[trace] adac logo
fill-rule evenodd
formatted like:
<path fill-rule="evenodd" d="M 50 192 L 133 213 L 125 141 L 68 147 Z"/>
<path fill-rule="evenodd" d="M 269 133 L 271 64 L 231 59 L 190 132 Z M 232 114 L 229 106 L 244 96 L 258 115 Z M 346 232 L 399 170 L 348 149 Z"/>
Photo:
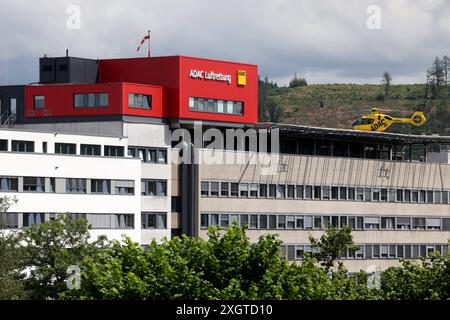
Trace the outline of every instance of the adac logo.
<path fill-rule="evenodd" d="M 371 126 L 371 131 L 374 131 L 383 126 L 383 127 L 387 126 L 387 124 L 385 120 L 386 119 L 382 119 L 376 123 L 375 124 Z"/>
<path fill-rule="evenodd" d="M 246 84 L 246 71 L 240 70 L 238 70 L 237 73 L 237 85 L 241 86 L 245 86 Z"/>

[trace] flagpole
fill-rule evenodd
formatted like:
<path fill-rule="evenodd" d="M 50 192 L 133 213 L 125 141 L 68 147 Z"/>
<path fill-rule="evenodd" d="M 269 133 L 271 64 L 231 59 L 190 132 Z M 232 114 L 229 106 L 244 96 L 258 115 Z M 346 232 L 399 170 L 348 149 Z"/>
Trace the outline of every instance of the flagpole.
<path fill-rule="evenodd" d="M 148 30 L 148 58 L 150 58 L 150 30 Z"/>

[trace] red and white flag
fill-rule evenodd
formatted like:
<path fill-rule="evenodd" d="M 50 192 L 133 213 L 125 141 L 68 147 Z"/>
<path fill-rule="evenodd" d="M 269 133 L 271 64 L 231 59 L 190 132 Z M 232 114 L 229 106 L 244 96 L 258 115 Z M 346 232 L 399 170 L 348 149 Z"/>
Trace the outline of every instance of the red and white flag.
<path fill-rule="evenodd" d="M 150 35 L 146 35 L 141 41 L 137 49 L 137 51 L 139 51 L 141 47 L 144 43 L 147 39 L 148 40 L 150 41 Z"/>

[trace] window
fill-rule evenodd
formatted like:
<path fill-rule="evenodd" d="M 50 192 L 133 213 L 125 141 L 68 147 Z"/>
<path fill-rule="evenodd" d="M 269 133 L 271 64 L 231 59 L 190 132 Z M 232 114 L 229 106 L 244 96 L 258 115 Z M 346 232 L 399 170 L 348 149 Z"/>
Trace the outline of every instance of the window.
<path fill-rule="evenodd" d="M 413 190 L 412 193 L 412 202 L 414 203 L 418 203 L 419 201 L 419 191 L 417 190 Z"/>
<path fill-rule="evenodd" d="M 426 224 L 426 219 L 424 218 L 412 218 L 412 229 L 417 230 L 425 230 Z"/>
<path fill-rule="evenodd" d="M 74 178 L 67 178 L 66 181 L 66 192 L 69 193 L 86 193 L 86 179 Z"/>
<path fill-rule="evenodd" d="M 74 107 L 77 108 L 89 108 L 102 107 L 106 107 L 108 106 L 109 94 L 107 93 L 85 93 L 81 94 L 74 94 Z"/>
<path fill-rule="evenodd" d="M 320 200 L 321 198 L 321 187 L 319 186 L 314 186 L 314 199 Z"/>
<path fill-rule="evenodd" d="M 256 198 L 258 195 L 258 184 L 253 183 L 251 184 L 250 185 L 250 197 Z"/>
<path fill-rule="evenodd" d="M 312 199 L 312 186 L 305 186 L 305 199 Z"/>
<path fill-rule="evenodd" d="M 19 214 L 15 213 L 4 213 L 0 214 L 0 229 L 2 228 L 9 229 L 13 229 L 18 228 L 18 218 Z"/>
<path fill-rule="evenodd" d="M 158 149 L 157 152 L 157 162 L 159 163 L 166 164 L 167 162 L 167 150 L 163 149 Z"/>
<path fill-rule="evenodd" d="M 250 221 L 249 228 L 252 229 L 257 229 L 258 227 L 258 215 L 250 215 Z"/>
<path fill-rule="evenodd" d="M 24 213 L 23 216 L 23 227 L 30 227 L 34 225 L 38 225 L 44 222 L 45 220 L 45 214 L 43 213 Z"/>
<path fill-rule="evenodd" d="M 115 229 L 130 229 L 134 228 L 134 215 L 132 214 L 116 214 L 112 215 L 112 219 L 113 217 L 112 228 Z"/>
<path fill-rule="evenodd" d="M 42 151 L 43 153 L 47 153 L 47 142 L 45 141 L 43 142 L 42 143 Z"/>
<path fill-rule="evenodd" d="M 238 197 L 239 193 L 239 184 L 237 183 L 230 183 L 231 189 L 230 193 L 231 197 Z"/>
<path fill-rule="evenodd" d="M 334 200 L 338 200 L 338 187 L 334 186 L 331 189 L 331 199 Z"/>
<path fill-rule="evenodd" d="M 353 187 L 349 187 L 348 190 L 348 200 L 355 200 L 355 188 Z"/>
<path fill-rule="evenodd" d="M 227 214 L 221 214 L 220 217 L 220 227 L 225 228 L 229 225 L 229 215 Z"/>
<path fill-rule="evenodd" d="M 269 184 L 269 197 L 271 198 L 275 198 L 276 196 L 276 191 L 277 189 L 275 184 Z"/>
<path fill-rule="evenodd" d="M 403 189 L 397 189 L 396 194 L 396 201 L 399 202 L 403 202 Z"/>
<path fill-rule="evenodd" d="M 223 197 L 228 197 L 229 195 L 229 183 L 225 182 L 221 182 L 221 190 L 220 190 L 222 198 Z"/>
<path fill-rule="evenodd" d="M 441 228 L 441 220 L 438 218 L 426 218 L 426 226 L 427 230 L 440 230 Z"/>
<path fill-rule="evenodd" d="M 381 201 L 385 202 L 387 201 L 391 202 L 395 202 L 397 194 L 396 189 L 381 189 Z"/>
<path fill-rule="evenodd" d="M 404 190 L 404 201 L 407 202 L 411 202 L 411 190 Z"/>
<path fill-rule="evenodd" d="M 301 199 L 303 199 L 304 195 L 303 194 L 303 186 L 301 185 L 297 185 L 296 188 L 296 198 Z"/>
<path fill-rule="evenodd" d="M 34 152 L 34 142 L 32 141 L 26 141 L 12 140 L 12 151 L 19 152 Z"/>
<path fill-rule="evenodd" d="M 210 217 L 210 226 L 218 226 L 219 224 L 219 215 L 217 214 L 211 214 Z"/>
<path fill-rule="evenodd" d="M 8 140 L 0 139 L 0 151 L 8 151 Z"/>
<path fill-rule="evenodd" d="M 265 184 L 260 184 L 259 187 L 259 196 L 263 198 L 266 198 L 267 196 L 267 185 Z"/>
<path fill-rule="evenodd" d="M 424 190 L 419 190 L 419 202 L 421 203 L 425 203 L 426 201 L 426 191 Z"/>
<path fill-rule="evenodd" d="M 395 227 L 395 218 L 391 217 L 381 217 L 381 229 L 389 230 L 393 230 Z"/>
<path fill-rule="evenodd" d="M 246 183 L 240 183 L 239 186 L 239 191 L 240 197 L 248 197 L 248 184 Z"/>
<path fill-rule="evenodd" d="M 241 227 L 244 227 L 244 225 L 247 225 L 248 227 L 249 221 L 248 215 L 241 215 L 241 219 L 240 224 Z"/>
<path fill-rule="evenodd" d="M 92 179 L 91 182 L 91 193 L 95 193 L 110 194 L 110 180 L 98 179 Z"/>
<path fill-rule="evenodd" d="M 450 230 L 450 218 L 442 218 L 442 230 Z"/>
<path fill-rule="evenodd" d="M 330 187 L 328 186 L 323 186 L 322 189 L 322 198 L 325 200 L 329 200 L 330 198 Z"/>
<path fill-rule="evenodd" d="M 280 229 L 285 229 L 286 227 L 286 216 L 284 215 L 278 215 L 278 221 L 277 228 Z"/>
<path fill-rule="evenodd" d="M 347 217 L 345 216 L 341 216 L 340 219 L 340 227 L 343 228 L 345 226 L 347 226 Z"/>
<path fill-rule="evenodd" d="M 143 162 L 148 163 L 158 163 L 167 164 L 167 150 L 165 149 L 152 148 L 140 147 L 128 147 L 128 149 L 127 153 L 129 157 L 140 158 Z"/>
<path fill-rule="evenodd" d="M 287 188 L 287 198 L 291 199 L 295 198 L 294 197 L 295 186 L 293 185 L 288 185 Z"/>
<path fill-rule="evenodd" d="M 76 144 L 66 143 L 55 143 L 55 153 L 60 154 L 76 154 Z"/>
<path fill-rule="evenodd" d="M 363 188 L 356 188 L 356 201 L 363 201 L 363 197 L 364 193 L 363 192 Z"/>
<path fill-rule="evenodd" d="M 41 177 L 24 177 L 23 180 L 23 191 L 26 192 L 45 192 L 45 178 Z"/>
<path fill-rule="evenodd" d="M 285 198 L 285 185 L 277 185 L 277 198 Z"/>
<path fill-rule="evenodd" d="M 16 177 L 6 177 L 2 176 L 1 178 L 0 176 L 0 191 L 4 192 L 11 191 L 18 191 L 18 178 Z"/>
<path fill-rule="evenodd" d="M 211 182 L 210 187 L 211 187 L 210 190 L 210 196 L 214 197 L 218 197 L 219 195 L 219 182 Z"/>
<path fill-rule="evenodd" d="M 266 215 L 260 215 L 259 218 L 259 228 L 262 229 L 267 229 L 268 225 L 268 216 Z"/>
<path fill-rule="evenodd" d="M 208 214 L 201 214 L 201 228 L 207 228 L 209 224 L 208 223 Z M 141 219 L 143 224 L 143 228 L 145 228 L 144 215 L 143 215 Z"/>
<path fill-rule="evenodd" d="M 347 188 L 345 187 L 339 187 L 339 200 L 346 200 L 347 198 Z"/>
<path fill-rule="evenodd" d="M 141 187 L 141 195 L 146 196 L 167 196 L 167 182 L 164 180 L 142 180 Z M 208 185 L 208 182 L 203 182 L 202 183 L 202 189 L 205 185 L 205 183 Z"/>
<path fill-rule="evenodd" d="M 96 156 L 100 156 L 101 154 L 101 147 L 100 145 L 82 144 L 80 146 L 80 154 L 83 155 Z"/>
<path fill-rule="evenodd" d="M 398 216 L 397 221 L 396 229 L 403 230 L 409 230 L 411 227 L 411 219 L 408 217 L 399 217 Z"/>
<path fill-rule="evenodd" d="M 440 204 L 441 202 L 441 191 L 434 191 L 434 200 L 433 202 L 437 204 Z"/>
<path fill-rule="evenodd" d="M 109 146 L 105 145 L 104 148 L 104 156 L 117 157 L 123 157 L 124 155 L 124 147 L 120 146 Z"/>
<path fill-rule="evenodd" d="M 304 219 L 304 225 L 305 229 L 312 229 L 313 227 L 313 217 L 311 216 L 305 216 Z"/>
<path fill-rule="evenodd" d="M 189 97 L 189 111 L 199 112 L 220 113 L 225 114 L 244 115 L 244 106 L 243 102 L 239 101 L 228 101 L 215 99 L 201 98 L 193 97 Z"/>
<path fill-rule="evenodd" d="M 230 218 L 230 225 L 235 225 L 239 226 L 240 216 L 238 215 L 231 215 Z"/>
<path fill-rule="evenodd" d="M 132 93 L 128 93 L 128 107 L 131 108 L 137 108 L 142 109 L 151 110 L 152 106 L 152 96 L 150 95 Z"/>
<path fill-rule="evenodd" d="M 277 218 L 276 220 L 277 217 L 274 215 L 270 215 L 269 218 L 269 229 L 276 229 L 276 222 Z"/>
<path fill-rule="evenodd" d="M 372 200 L 375 201 L 380 201 L 380 190 L 376 188 L 373 188 L 372 191 Z"/>
<path fill-rule="evenodd" d="M 380 221 L 379 217 L 365 217 L 364 220 L 364 228 L 367 229 L 379 229 L 380 227 Z"/>
<path fill-rule="evenodd" d="M 433 196 L 434 194 L 432 190 L 427 190 L 426 193 L 426 203 L 433 203 Z"/>
<path fill-rule="evenodd" d="M 204 196 L 209 196 L 209 182 L 202 181 L 201 184 L 201 195 Z M 157 189 L 154 186 L 153 190 Z M 145 193 L 144 194 L 145 196 Z"/>
<path fill-rule="evenodd" d="M 286 228 L 289 229 L 294 229 L 295 227 L 295 216 L 287 216 L 286 219 Z"/>
<path fill-rule="evenodd" d="M 369 202 L 367 201 L 371 201 L 371 189 L 369 188 L 364 188 L 364 201 Z"/>
<path fill-rule="evenodd" d="M 294 226 L 298 229 L 303 229 L 304 227 L 304 221 L 303 216 L 296 216 L 296 226 Z"/>
<path fill-rule="evenodd" d="M 134 181 L 130 180 L 115 180 L 114 183 L 115 187 L 114 188 L 115 194 L 120 195 L 134 195 Z"/>
<path fill-rule="evenodd" d="M 35 96 L 34 97 L 34 109 L 43 109 L 45 106 L 45 97 L 41 95 L 37 95 Z"/>
<path fill-rule="evenodd" d="M 314 216 L 313 221 L 313 228 L 316 229 L 320 229 L 322 226 L 322 217 L 320 216 Z"/>

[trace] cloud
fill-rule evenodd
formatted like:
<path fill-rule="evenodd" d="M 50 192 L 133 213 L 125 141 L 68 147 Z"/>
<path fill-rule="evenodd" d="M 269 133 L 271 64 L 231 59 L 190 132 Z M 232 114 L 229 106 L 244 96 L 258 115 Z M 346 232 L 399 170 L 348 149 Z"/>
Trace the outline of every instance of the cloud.
<path fill-rule="evenodd" d="M 224 2 L 200 0 L 168 0 L 162 1 L 137 0 L 126 2 L 117 0 L 103 1 L 58 1 L 42 0 L 38 2 L 20 0 L 0 3 L 0 12 L 4 13 L 0 22 L 0 29 L 6 31 L 0 51 L 0 82 L 19 83 L 37 81 L 37 59 L 45 53 L 54 56 L 64 55 L 67 47 L 71 55 L 94 58 L 129 57 L 146 55 L 146 50 L 136 54 L 136 46 L 149 27 L 152 32 L 152 55 L 168 55 L 181 54 L 253 63 L 258 64 L 260 73 L 285 84 L 294 72 L 306 78 L 311 83 L 343 82 L 366 83 L 378 83 L 383 71 L 391 72 L 394 83 L 407 82 L 424 82 L 425 73 L 435 56 L 449 55 L 450 2 L 442 0 L 348 0 L 344 1 L 282 0 L 278 1 L 262 0 L 231 0 Z M 365 24 L 369 16 L 366 12 L 368 5 L 377 5 L 381 11 L 381 30 L 369 30 Z M 68 17 L 67 8 L 71 4 L 79 6 L 81 13 L 81 29 L 69 30 L 66 25 Z"/>

